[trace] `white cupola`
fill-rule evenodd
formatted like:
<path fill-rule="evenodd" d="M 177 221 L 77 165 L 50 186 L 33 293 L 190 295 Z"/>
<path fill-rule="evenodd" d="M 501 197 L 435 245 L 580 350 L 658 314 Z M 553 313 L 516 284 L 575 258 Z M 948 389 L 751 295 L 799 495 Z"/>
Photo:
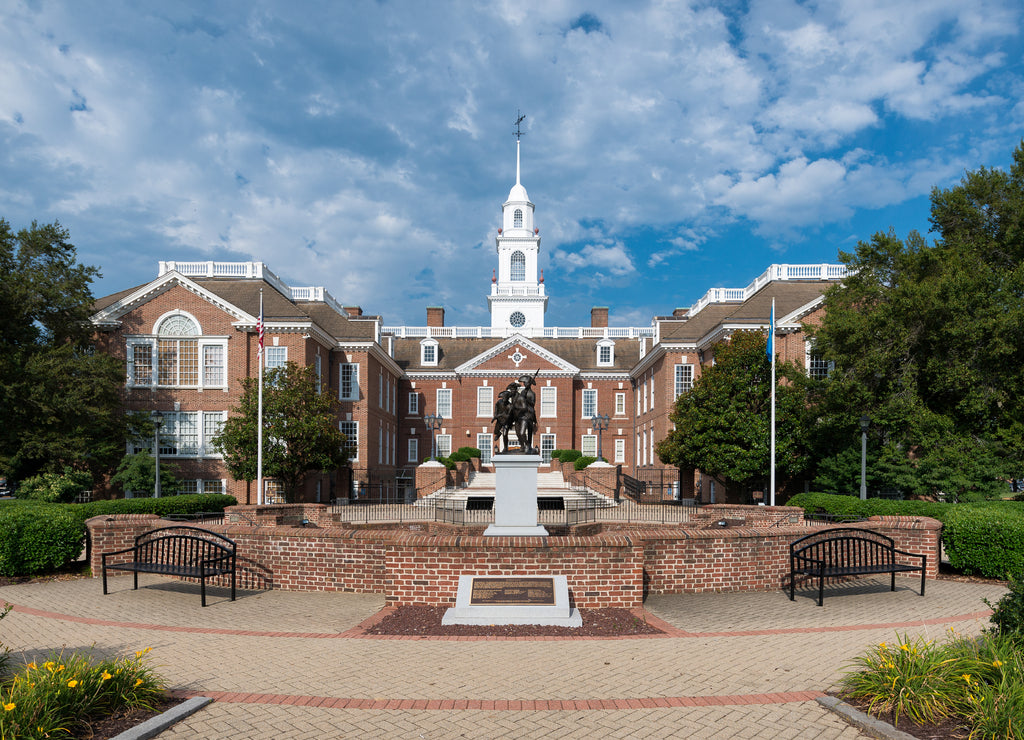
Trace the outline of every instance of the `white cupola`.
<path fill-rule="evenodd" d="M 547 303 L 542 276 L 539 280 L 538 258 L 540 246 L 539 230 L 534 224 L 534 207 L 520 178 L 520 140 L 517 132 L 516 169 L 516 180 L 503 207 L 502 225 L 496 238 L 498 266 L 496 279 L 492 280 L 491 291 L 488 297 L 492 328 L 520 330 L 543 328 Z"/>

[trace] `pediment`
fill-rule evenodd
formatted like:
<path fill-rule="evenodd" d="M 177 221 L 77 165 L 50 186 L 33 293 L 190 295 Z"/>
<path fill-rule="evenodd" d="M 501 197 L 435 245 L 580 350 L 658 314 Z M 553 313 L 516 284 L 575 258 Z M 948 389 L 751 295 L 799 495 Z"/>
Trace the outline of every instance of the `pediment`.
<path fill-rule="evenodd" d="M 91 318 L 92 322 L 99 325 L 116 323 L 124 316 L 130 312 L 179 286 L 201 298 L 231 316 L 236 322 L 247 323 L 255 323 L 256 317 L 239 308 L 186 277 L 175 271 L 169 271 L 155 280 L 143 286 L 96 313 Z"/>
<path fill-rule="evenodd" d="M 513 335 L 501 343 L 472 358 L 455 369 L 458 374 L 496 374 L 533 373 L 538 371 L 544 374 L 574 375 L 580 372 L 578 367 L 520 335 Z"/>

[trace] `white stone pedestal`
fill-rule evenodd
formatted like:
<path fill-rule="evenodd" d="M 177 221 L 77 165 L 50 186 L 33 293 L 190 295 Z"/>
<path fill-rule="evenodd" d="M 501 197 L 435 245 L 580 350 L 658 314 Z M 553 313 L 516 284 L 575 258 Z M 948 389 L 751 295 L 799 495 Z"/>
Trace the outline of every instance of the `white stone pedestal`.
<path fill-rule="evenodd" d="M 484 536 L 548 536 L 547 530 L 537 522 L 537 472 L 541 462 L 540 455 L 494 455 L 491 460 L 495 468 L 495 500 L 494 504 L 495 522 L 485 530 Z"/>

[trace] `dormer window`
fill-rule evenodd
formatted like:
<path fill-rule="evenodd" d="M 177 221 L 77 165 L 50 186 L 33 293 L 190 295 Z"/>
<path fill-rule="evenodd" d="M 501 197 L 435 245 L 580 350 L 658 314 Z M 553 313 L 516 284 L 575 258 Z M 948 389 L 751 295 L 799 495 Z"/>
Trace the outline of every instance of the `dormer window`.
<path fill-rule="evenodd" d="M 430 366 L 436 366 L 438 363 L 438 358 L 439 350 L 438 343 L 435 339 L 428 338 L 421 341 L 421 365 Z"/>
<path fill-rule="evenodd" d="M 526 277 L 526 258 L 524 252 L 516 250 L 511 256 L 510 265 L 510 277 L 511 281 L 525 281 Z"/>
<path fill-rule="evenodd" d="M 513 217 L 514 228 L 523 228 L 523 213 L 522 209 L 515 209 Z"/>
<path fill-rule="evenodd" d="M 609 339 L 603 339 L 597 343 L 597 366 L 610 366 L 614 364 L 614 342 Z"/>

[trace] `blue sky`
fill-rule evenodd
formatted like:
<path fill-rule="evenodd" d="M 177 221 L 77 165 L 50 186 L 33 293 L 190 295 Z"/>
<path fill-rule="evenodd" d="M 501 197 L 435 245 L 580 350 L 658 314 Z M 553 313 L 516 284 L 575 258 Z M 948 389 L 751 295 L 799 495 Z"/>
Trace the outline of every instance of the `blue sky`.
<path fill-rule="evenodd" d="M 493 2 L 134 2 L 74 0 L 8 0 L 0 6 L 0 215 L 15 228 L 58 220 L 70 229 L 82 261 L 102 268 L 94 292 L 100 296 L 153 279 L 160 259 L 262 260 L 291 285 L 324 285 L 341 301 L 384 315 L 386 324 L 424 324 L 426 305 L 444 305 L 448 324 L 489 324 L 486 307 L 501 205 L 515 179 L 514 121 L 518 109 L 526 114 L 521 177 L 535 205 L 549 304 L 547 325 L 587 325 L 591 305 L 610 306 L 612 325 L 648 325 L 652 316 L 694 303 L 709 287 L 743 287 L 772 263 L 835 262 L 838 252 L 881 230 L 927 230 L 929 190 L 955 184 L 967 168 L 1007 167 L 1024 131 L 1024 9 L 1018 0 L 899 0 L 623 2 L 500 0 Z"/>

